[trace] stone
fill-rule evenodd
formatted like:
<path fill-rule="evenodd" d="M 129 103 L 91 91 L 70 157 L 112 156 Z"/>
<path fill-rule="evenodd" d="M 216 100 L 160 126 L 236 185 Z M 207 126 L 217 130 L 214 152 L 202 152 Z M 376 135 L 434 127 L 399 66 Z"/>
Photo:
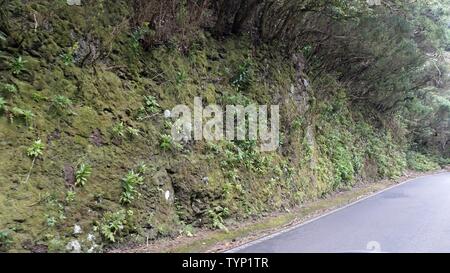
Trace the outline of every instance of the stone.
<path fill-rule="evenodd" d="M 309 82 L 305 79 L 303 81 L 305 87 L 308 87 L 309 86 Z"/>
<path fill-rule="evenodd" d="M 73 231 L 73 234 L 76 235 L 80 234 L 82 233 L 82 229 L 79 225 L 75 224 Z"/>
<path fill-rule="evenodd" d="M 66 246 L 66 250 L 71 252 L 72 253 L 80 253 L 81 251 L 81 245 L 78 240 L 73 240 L 69 242 Z"/>
<path fill-rule="evenodd" d="M 71 6 L 76 5 L 76 6 L 80 6 L 81 4 L 81 0 L 67 0 L 67 4 Z"/>
<path fill-rule="evenodd" d="M 169 201 L 170 196 L 170 192 L 168 189 L 166 192 L 165 190 L 165 196 L 164 194 L 166 201 Z"/>

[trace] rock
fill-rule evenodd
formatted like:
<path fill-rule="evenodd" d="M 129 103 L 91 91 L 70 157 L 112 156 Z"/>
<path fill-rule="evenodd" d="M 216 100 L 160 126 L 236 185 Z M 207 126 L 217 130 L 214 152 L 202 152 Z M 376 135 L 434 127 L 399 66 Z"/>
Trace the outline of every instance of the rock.
<path fill-rule="evenodd" d="M 87 237 L 87 240 L 91 242 L 95 241 L 95 235 L 89 233 Z"/>
<path fill-rule="evenodd" d="M 67 4 L 71 6 L 76 5 L 76 6 L 80 6 L 81 4 L 81 0 L 67 0 Z"/>
<path fill-rule="evenodd" d="M 207 177 L 203 177 L 202 179 L 202 183 L 203 182 L 206 184 L 208 184 L 209 180 L 209 178 Z"/>
<path fill-rule="evenodd" d="M 171 116 L 171 111 L 169 110 L 165 110 L 164 113 L 164 117 L 166 118 L 170 118 Z"/>
<path fill-rule="evenodd" d="M 305 79 L 303 79 L 304 86 L 307 87 L 309 86 L 309 82 Z"/>
<path fill-rule="evenodd" d="M 65 164 L 64 169 L 63 169 L 65 185 L 68 187 L 74 187 L 75 185 L 75 171 L 73 167 L 68 164 Z"/>
<path fill-rule="evenodd" d="M 73 234 L 76 235 L 80 234 L 82 233 L 82 229 L 79 225 L 75 224 L 73 231 Z"/>
<path fill-rule="evenodd" d="M 71 252 L 72 253 L 80 253 L 81 251 L 81 246 L 78 240 L 73 240 L 69 242 L 66 247 L 66 250 Z"/>
<path fill-rule="evenodd" d="M 102 134 L 100 130 L 101 129 L 95 128 L 97 129 L 94 129 L 90 136 L 90 142 L 96 146 L 99 147 L 103 145 L 104 143 Z"/>
<path fill-rule="evenodd" d="M 170 191 L 168 190 L 166 190 L 164 195 L 167 202 L 168 200 L 169 202 L 170 195 Z"/>

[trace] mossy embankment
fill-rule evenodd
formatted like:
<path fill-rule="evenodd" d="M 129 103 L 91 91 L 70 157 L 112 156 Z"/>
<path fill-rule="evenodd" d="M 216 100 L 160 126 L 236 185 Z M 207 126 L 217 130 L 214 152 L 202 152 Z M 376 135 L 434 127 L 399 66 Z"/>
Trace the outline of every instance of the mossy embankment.
<path fill-rule="evenodd" d="M 187 50 L 176 37 L 165 45 L 145 51 L 136 42 L 144 29 L 131 28 L 127 20 L 132 10 L 125 1 L 97 1 L 79 6 L 69 6 L 63 1 L 9 1 L 4 13 L 8 16 L 6 39 L 1 41 L 0 90 L 4 102 L 0 110 L 0 226 L 2 251 L 69 251 L 76 239 L 83 251 L 100 251 L 115 244 L 138 244 L 163 237 L 194 234 L 197 227 L 226 228 L 227 224 L 298 206 L 303 202 L 322 197 L 331 192 L 354 185 L 357 181 L 399 176 L 407 167 L 407 147 L 399 124 L 369 117 L 374 115 L 351 105 L 342 86 L 329 74 L 311 79 L 304 71 L 305 61 L 300 54 L 287 59 L 269 46 L 255 48 L 248 37 L 235 37 L 219 40 L 204 32 L 198 33 Z M 280 104 L 282 126 L 280 150 L 269 153 L 258 152 L 254 142 L 190 142 L 179 146 L 170 139 L 170 119 L 164 117 L 163 111 L 179 104 L 192 105 L 195 96 L 203 97 L 204 104 Z M 29 181 L 24 183 L 33 161 L 26 151 L 39 138 L 45 145 L 42 156 L 36 158 Z M 125 178 L 133 170 L 141 180 L 130 192 L 133 196 L 129 203 L 123 201 Z M 83 163 L 92 167 L 84 187 L 76 183 L 77 173 Z M 421 157 L 417 160 L 424 169 L 437 167 Z"/>

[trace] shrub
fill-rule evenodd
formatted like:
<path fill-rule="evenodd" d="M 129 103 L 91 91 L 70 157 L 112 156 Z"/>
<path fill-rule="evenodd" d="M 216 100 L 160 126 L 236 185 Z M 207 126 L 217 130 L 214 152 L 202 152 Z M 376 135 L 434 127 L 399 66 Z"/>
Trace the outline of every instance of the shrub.
<path fill-rule="evenodd" d="M 413 170 L 422 172 L 427 171 L 438 169 L 439 167 L 438 163 L 434 162 L 432 159 L 425 155 L 417 152 L 411 151 L 407 153 L 407 162 L 408 168 L 412 169 Z"/>

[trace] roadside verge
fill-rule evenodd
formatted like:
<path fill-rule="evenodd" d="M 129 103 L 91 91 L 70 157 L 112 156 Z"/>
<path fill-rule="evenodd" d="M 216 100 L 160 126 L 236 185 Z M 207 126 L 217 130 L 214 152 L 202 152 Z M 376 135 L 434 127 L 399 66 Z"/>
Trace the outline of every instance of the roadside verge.
<path fill-rule="evenodd" d="M 174 239 L 168 239 L 156 241 L 142 246 L 125 249 L 116 249 L 112 252 L 180 252 L 184 253 L 211 252 L 222 252 L 239 249 L 240 246 L 248 244 L 252 242 L 259 241 L 284 232 L 328 214 L 362 200 L 380 192 L 410 181 L 419 177 L 445 172 L 445 168 L 440 170 L 423 173 L 413 172 L 408 172 L 403 176 L 397 179 L 386 180 L 370 183 L 359 183 L 350 189 L 332 194 L 325 198 L 303 204 L 297 208 L 290 211 L 274 213 L 254 220 L 228 226 L 228 232 L 218 230 L 214 231 L 203 229 L 197 231 L 196 235 L 192 237 L 180 236 Z"/>

